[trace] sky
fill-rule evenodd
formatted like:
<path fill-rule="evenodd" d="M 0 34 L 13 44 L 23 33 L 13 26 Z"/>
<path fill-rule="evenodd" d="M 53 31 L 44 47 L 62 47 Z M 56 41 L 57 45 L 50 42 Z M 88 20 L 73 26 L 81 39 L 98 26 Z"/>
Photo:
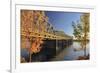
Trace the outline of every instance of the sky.
<path fill-rule="evenodd" d="M 53 26 L 56 30 L 64 31 L 65 33 L 71 36 L 73 36 L 73 32 L 72 21 L 76 22 L 76 21 L 80 20 L 80 15 L 82 15 L 82 13 L 76 12 L 63 12 L 49 11 L 45 11 L 46 16 L 48 16 L 49 20 L 49 21 Z"/>

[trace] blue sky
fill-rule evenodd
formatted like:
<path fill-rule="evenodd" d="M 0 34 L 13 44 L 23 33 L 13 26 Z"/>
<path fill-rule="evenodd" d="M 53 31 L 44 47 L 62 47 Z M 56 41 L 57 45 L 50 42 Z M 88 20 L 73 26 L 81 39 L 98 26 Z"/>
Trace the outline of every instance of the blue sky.
<path fill-rule="evenodd" d="M 80 19 L 80 15 L 83 13 L 75 12 L 63 12 L 49 11 L 45 11 L 46 16 L 50 17 L 49 18 L 49 22 L 53 25 L 56 30 L 60 30 L 65 32 L 67 34 L 73 36 L 73 32 L 72 21 L 76 21 L 75 22 L 79 20 Z"/>

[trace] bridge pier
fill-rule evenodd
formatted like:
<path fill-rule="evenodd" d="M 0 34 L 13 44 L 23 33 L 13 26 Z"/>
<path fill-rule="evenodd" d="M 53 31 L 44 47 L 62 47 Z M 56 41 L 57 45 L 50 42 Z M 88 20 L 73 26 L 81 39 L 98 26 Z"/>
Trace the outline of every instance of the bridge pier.
<path fill-rule="evenodd" d="M 71 40 L 73 39 L 69 39 L 67 40 L 56 40 L 56 41 L 57 46 L 56 44 L 57 47 L 56 51 L 57 53 L 62 52 L 60 51 L 71 45 L 73 41 Z"/>
<path fill-rule="evenodd" d="M 42 41 L 44 41 L 44 45 L 43 43 L 42 48 L 38 55 L 38 60 L 43 61 L 50 61 L 51 58 L 53 58 L 58 54 L 64 49 L 70 45 L 72 44 L 71 38 L 70 40 L 54 40 L 56 39 L 52 40 L 50 39 L 46 39 Z M 33 53 L 33 55 L 34 55 L 34 54 Z M 33 59 L 34 59 L 34 58 L 33 57 Z"/>

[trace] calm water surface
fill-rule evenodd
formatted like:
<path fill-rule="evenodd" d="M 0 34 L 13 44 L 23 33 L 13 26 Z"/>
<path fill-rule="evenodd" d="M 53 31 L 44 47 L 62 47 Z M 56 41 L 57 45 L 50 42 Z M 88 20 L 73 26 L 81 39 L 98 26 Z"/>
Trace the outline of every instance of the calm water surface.
<path fill-rule="evenodd" d="M 66 48 L 57 55 L 52 59 L 50 60 L 55 61 L 60 61 L 67 60 L 65 61 L 70 60 L 74 60 L 78 59 L 79 56 L 84 56 L 84 51 L 79 49 L 82 47 L 80 46 L 79 42 L 72 42 L 74 43 L 70 46 Z M 25 58 L 26 58 L 27 61 L 29 58 L 29 53 L 26 49 L 22 49 L 21 52 L 21 56 Z M 87 44 L 86 48 L 87 56 L 89 53 L 89 44 Z M 80 50 L 75 50 L 78 49 Z M 42 53 L 42 55 L 43 55 L 43 54 Z"/>
<path fill-rule="evenodd" d="M 74 43 L 70 46 L 64 49 L 57 57 L 61 57 L 57 59 L 60 60 L 60 59 L 63 60 L 74 60 L 78 59 L 79 56 L 84 56 L 84 51 L 79 49 L 82 47 L 80 46 L 79 42 L 72 42 Z M 89 42 L 86 47 L 86 52 L 88 56 L 89 53 Z M 76 51 L 76 49 L 77 49 L 77 50 Z"/>

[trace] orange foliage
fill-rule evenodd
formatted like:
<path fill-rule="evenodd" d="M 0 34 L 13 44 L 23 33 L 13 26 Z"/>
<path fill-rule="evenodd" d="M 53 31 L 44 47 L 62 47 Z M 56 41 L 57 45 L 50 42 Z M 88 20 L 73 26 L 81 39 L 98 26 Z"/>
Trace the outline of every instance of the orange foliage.
<path fill-rule="evenodd" d="M 31 48 L 30 49 L 30 53 L 36 53 L 40 51 L 41 50 L 41 46 L 39 46 L 43 43 L 42 39 L 43 41 L 43 38 L 39 37 L 38 36 L 32 44 Z"/>

